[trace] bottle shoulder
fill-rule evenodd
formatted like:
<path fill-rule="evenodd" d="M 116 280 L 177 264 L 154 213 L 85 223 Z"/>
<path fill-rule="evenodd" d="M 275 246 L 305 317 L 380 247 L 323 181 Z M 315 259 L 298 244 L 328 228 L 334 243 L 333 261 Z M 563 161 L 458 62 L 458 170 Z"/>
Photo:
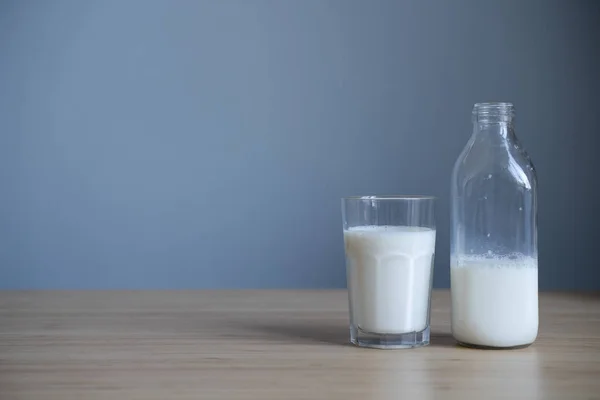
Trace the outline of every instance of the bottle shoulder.
<path fill-rule="evenodd" d="M 484 180 L 492 180 L 499 183 L 510 184 L 518 186 L 525 190 L 531 190 L 537 188 L 537 175 L 530 157 L 517 140 L 508 140 L 498 143 L 489 143 L 478 141 L 476 137 L 472 137 L 463 150 L 455 163 L 452 174 L 453 185 L 463 186 L 468 182 Z"/>

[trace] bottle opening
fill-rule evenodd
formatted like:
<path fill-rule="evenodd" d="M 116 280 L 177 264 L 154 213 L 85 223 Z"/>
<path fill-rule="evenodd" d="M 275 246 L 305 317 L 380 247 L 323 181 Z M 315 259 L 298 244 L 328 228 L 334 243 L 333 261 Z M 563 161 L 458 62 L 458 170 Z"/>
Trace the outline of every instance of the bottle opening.
<path fill-rule="evenodd" d="M 513 104 L 506 102 L 488 102 L 484 103 L 475 103 L 473 110 L 473 121 L 492 122 L 507 122 L 512 120 L 515 113 Z"/>

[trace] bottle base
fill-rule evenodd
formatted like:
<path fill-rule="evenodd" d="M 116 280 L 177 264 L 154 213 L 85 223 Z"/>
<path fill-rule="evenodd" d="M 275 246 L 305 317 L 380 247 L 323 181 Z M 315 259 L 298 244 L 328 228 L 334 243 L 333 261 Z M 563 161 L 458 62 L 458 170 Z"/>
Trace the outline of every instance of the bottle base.
<path fill-rule="evenodd" d="M 350 329 L 350 340 L 352 344 L 361 347 L 381 349 L 403 349 L 423 347 L 429 345 L 430 341 L 430 328 L 426 327 L 423 331 L 418 332 L 400 333 L 379 333 L 367 332 L 357 327 L 351 326 Z"/>
<path fill-rule="evenodd" d="M 459 346 L 468 348 L 484 350 L 514 350 L 523 349 L 529 347 L 532 343 L 525 344 L 513 346 L 500 347 L 496 346 L 490 346 L 474 344 L 467 343 L 459 341 L 457 341 L 457 342 Z"/>

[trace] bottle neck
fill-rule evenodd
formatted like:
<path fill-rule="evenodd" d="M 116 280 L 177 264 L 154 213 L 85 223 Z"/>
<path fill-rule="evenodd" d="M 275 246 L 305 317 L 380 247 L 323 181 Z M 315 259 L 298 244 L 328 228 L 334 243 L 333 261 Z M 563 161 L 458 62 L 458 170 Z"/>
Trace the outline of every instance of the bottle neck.
<path fill-rule="evenodd" d="M 492 137 L 501 138 L 509 140 L 515 138 L 514 129 L 512 121 L 496 121 L 492 122 L 479 120 L 480 121 L 474 121 L 473 133 L 474 135 Z"/>
<path fill-rule="evenodd" d="M 481 138 L 499 139 L 508 140 L 514 138 L 514 130 L 513 126 L 514 108 L 511 103 L 476 103 L 473 109 L 473 114 L 474 134 Z"/>

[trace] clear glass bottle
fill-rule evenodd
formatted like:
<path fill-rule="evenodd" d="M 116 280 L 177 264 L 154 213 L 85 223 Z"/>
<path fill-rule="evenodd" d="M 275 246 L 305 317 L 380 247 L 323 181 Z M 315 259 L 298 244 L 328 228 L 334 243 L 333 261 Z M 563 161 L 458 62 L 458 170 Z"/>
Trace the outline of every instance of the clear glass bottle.
<path fill-rule="evenodd" d="M 460 344 L 473 347 L 492 348 L 511 348 L 528 346 L 536 339 L 538 330 L 537 209 L 537 188 L 536 173 L 529 157 L 516 138 L 513 125 L 514 109 L 511 103 L 477 103 L 473 110 L 473 134 L 454 166 L 451 185 L 451 268 L 452 334 Z"/>

